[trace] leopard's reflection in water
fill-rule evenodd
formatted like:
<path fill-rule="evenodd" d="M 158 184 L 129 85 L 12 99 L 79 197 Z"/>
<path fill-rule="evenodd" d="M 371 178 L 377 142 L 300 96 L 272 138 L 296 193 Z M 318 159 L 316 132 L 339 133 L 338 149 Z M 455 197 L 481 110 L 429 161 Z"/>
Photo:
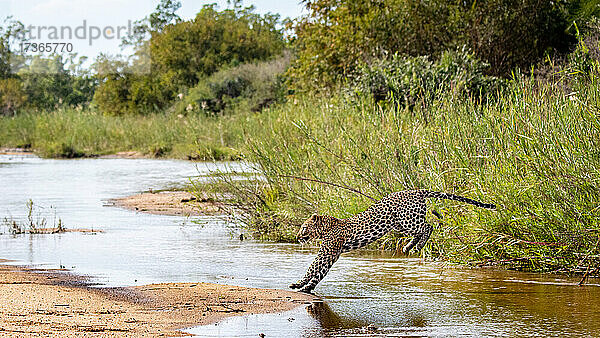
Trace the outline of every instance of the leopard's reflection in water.
<path fill-rule="evenodd" d="M 307 313 L 319 323 L 322 328 L 328 331 L 333 331 L 343 329 L 351 329 L 361 327 L 367 327 L 369 323 L 355 319 L 350 320 L 344 319 L 332 310 L 330 306 L 325 301 L 315 301 L 306 307 Z"/>

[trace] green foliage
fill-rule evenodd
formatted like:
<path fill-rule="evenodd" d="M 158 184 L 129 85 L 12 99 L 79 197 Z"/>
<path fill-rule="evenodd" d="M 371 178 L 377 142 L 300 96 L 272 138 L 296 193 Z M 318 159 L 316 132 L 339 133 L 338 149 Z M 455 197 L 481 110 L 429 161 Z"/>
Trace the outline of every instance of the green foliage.
<path fill-rule="evenodd" d="M 234 8 L 218 11 L 215 5 L 205 5 L 193 20 L 170 23 L 174 18 L 175 2 L 165 1 L 164 5 L 172 9 L 173 13 L 157 8 L 159 14 L 156 18 L 161 24 L 151 29 L 151 37 L 147 44 L 138 43 L 138 48 L 148 47 L 151 57 L 150 72 L 140 72 L 135 69 L 137 64 L 104 57 L 98 60 L 97 65 L 100 82 L 95 100 L 101 112 L 113 114 L 134 113 L 144 113 L 166 109 L 179 94 L 197 85 L 196 92 L 208 91 L 220 101 L 225 97 L 240 96 L 235 91 L 248 84 L 234 82 L 243 79 L 233 79 L 228 84 L 226 80 L 219 82 L 227 88 L 209 88 L 204 90 L 199 82 L 221 69 L 234 67 L 240 64 L 270 59 L 282 54 L 284 46 L 282 31 L 278 28 L 279 16 L 270 14 L 261 15 L 254 13 L 254 7 L 241 8 L 236 4 Z M 224 107 L 224 102 L 216 102 L 220 108 Z"/>
<path fill-rule="evenodd" d="M 128 99 L 129 95 L 129 89 L 130 85 L 127 77 L 115 74 L 104 79 L 104 80 L 94 93 L 94 102 L 98 109 L 106 114 L 117 115 L 127 113 L 132 113 L 129 109 L 129 103 Z"/>
<path fill-rule="evenodd" d="M 11 44 L 18 40 L 19 34 L 23 33 L 24 27 L 22 23 L 14 19 L 10 16 L 4 18 L 0 27 L 0 79 L 4 79 L 12 77 L 13 67 L 15 63 L 14 54 L 11 50 Z"/>
<path fill-rule="evenodd" d="M 368 97 L 350 101 L 341 96 L 318 98 L 301 97 L 274 110 L 267 110 L 247 140 L 249 151 L 248 160 L 255 165 L 262 183 L 239 182 L 233 192 L 246 202 L 239 210 L 246 210 L 250 230 L 262 237 L 293 240 L 293 235 L 304 218 L 315 212 L 341 217 L 348 217 L 367 208 L 373 202 L 357 194 L 327 185 L 285 178 L 289 175 L 325 181 L 356 188 L 377 199 L 393 191 L 422 188 L 453 193 L 498 205 L 498 211 L 490 211 L 450 201 L 432 201 L 432 208 L 444 215 L 442 221 L 430 216 L 429 221 L 435 225 L 434 235 L 424 251 L 424 256 L 477 265 L 504 265 L 515 269 L 584 273 L 588 267 L 596 268 L 600 254 L 599 237 L 600 231 L 600 116 L 595 108 L 600 102 L 600 73 L 591 72 L 588 81 L 572 83 L 575 94 L 568 95 L 551 83 L 517 76 L 496 99 L 479 103 L 449 92 L 432 100 L 426 109 L 416 106 L 412 111 L 374 105 Z M 391 236 L 377 243 L 383 248 L 402 244 L 404 239 Z"/>
<path fill-rule="evenodd" d="M 282 76 L 289 63 L 290 56 L 287 53 L 275 60 L 244 64 L 217 72 L 202 80 L 185 94 L 181 94 L 180 100 L 175 104 L 175 112 L 180 113 L 199 112 L 211 115 L 236 112 L 237 111 L 258 111 L 273 103 L 280 102 L 285 95 Z"/>
<path fill-rule="evenodd" d="M 585 25 L 590 22 L 594 22 L 596 20 L 600 17 L 600 8 L 598 0 L 573 0 L 568 2 L 568 16 L 567 20 L 570 24 L 569 31 L 573 34 L 577 33 L 576 27 Z"/>
<path fill-rule="evenodd" d="M 5 79 L 0 79 L 0 115 L 14 115 L 18 109 L 23 106 L 27 99 L 27 95 L 20 81 L 14 78 L 9 78 Z"/>
<path fill-rule="evenodd" d="M 575 41 L 574 35 L 567 33 L 568 28 L 573 22 L 568 19 L 573 1 L 569 0 L 554 1 L 532 0 L 508 0 L 476 1 L 469 1 L 470 8 L 461 19 L 465 23 L 460 31 L 461 37 L 480 59 L 484 60 L 491 65 L 493 74 L 507 75 L 516 67 L 527 68 L 539 60 L 550 49 L 556 49 L 564 53 Z"/>
<path fill-rule="evenodd" d="M 23 24 L 8 17 L 0 28 L 0 79 L 13 79 L 5 84 L 4 92 L 10 91 L 12 99 L 5 97 L 4 101 L 9 103 L 4 106 L 4 112 L 16 113 L 16 107 L 22 106 L 35 110 L 44 110 L 55 109 L 60 106 L 69 106 L 73 107 L 86 105 L 91 101 L 97 82 L 83 66 L 87 58 L 71 54 L 65 58 L 61 55 L 51 55 L 47 57 L 40 55 L 29 56 L 20 54 L 10 50 L 10 43 L 14 45 L 25 39 L 25 29 Z M 26 97 L 26 102 L 21 101 Z"/>
<path fill-rule="evenodd" d="M 51 110 L 63 106 L 72 107 L 89 104 L 93 96 L 97 83 L 94 78 L 85 72 L 78 73 L 78 69 L 83 61 L 81 59 L 79 64 L 72 64 L 74 69 L 66 69 L 66 63 L 60 55 L 55 55 L 47 58 L 36 56 L 26 62 L 24 67 L 19 70 L 18 75 L 28 96 L 27 104 L 29 108 L 40 110 Z"/>
<path fill-rule="evenodd" d="M 590 80 L 590 77 L 598 72 L 598 67 L 600 64 L 600 20 L 592 20 L 594 21 L 587 23 L 586 32 L 583 36 L 577 29 L 577 35 L 578 41 L 576 49 L 566 57 L 566 71 L 571 74 L 577 77 L 582 77 L 586 80 Z"/>
<path fill-rule="evenodd" d="M 242 8 L 236 7 L 218 12 L 215 4 L 204 6 L 193 20 L 165 26 L 163 31 L 154 33 L 150 42 L 153 64 L 161 78 L 163 84 L 172 84 L 176 89 L 195 86 L 202 77 L 210 75 L 221 68 L 258 60 L 264 60 L 282 53 L 284 45 L 281 31 L 276 27 L 280 17 L 270 14 L 261 15 L 253 12 L 254 7 Z"/>
<path fill-rule="evenodd" d="M 175 13 L 181 6 L 181 1 L 165 0 L 161 0 L 157 6 L 155 11 L 148 18 L 149 25 L 152 31 L 160 31 L 167 25 L 180 20 L 179 16 Z"/>
<path fill-rule="evenodd" d="M 360 64 L 390 54 L 421 56 L 425 55 L 437 57 L 446 50 L 450 50 L 466 45 L 478 58 L 491 65 L 489 72 L 496 75 L 507 75 L 515 67 L 526 67 L 535 62 L 550 48 L 565 49 L 574 39 L 565 32 L 571 23 L 568 19 L 571 1 L 553 1 L 529 0 L 455 1 L 435 0 L 431 1 L 387 0 L 374 2 L 351 0 L 336 1 L 328 0 L 305 2 L 310 14 L 297 20 L 294 26 L 296 33 L 295 45 L 298 51 L 298 57 L 290 72 L 294 86 L 304 90 L 319 89 L 332 86 L 354 72 Z"/>
<path fill-rule="evenodd" d="M 476 59 L 472 53 L 468 53 L 464 49 L 454 52 L 443 52 L 439 60 L 432 62 L 428 56 L 412 57 L 393 55 L 390 59 L 376 60 L 371 65 L 362 65 L 357 72 L 350 84 L 349 90 L 364 94 L 372 95 L 375 101 L 390 100 L 394 103 L 412 107 L 416 104 L 428 102 L 451 91 L 453 95 L 461 95 L 472 98 L 479 98 L 495 93 L 501 88 L 502 80 L 485 74 L 488 65 Z"/>
<path fill-rule="evenodd" d="M 179 22 L 182 19 L 175 13 L 181 6 L 181 1 L 165 0 L 161 0 L 155 9 L 155 11 L 145 18 L 134 22 L 132 26 L 132 30 L 129 35 L 123 40 L 122 45 L 127 46 L 134 46 L 138 47 L 144 44 L 151 32 L 160 32 L 166 25 Z"/>
<path fill-rule="evenodd" d="M 125 59 L 119 56 L 111 57 L 102 54 L 96 61 L 94 65 L 100 84 L 94 94 L 93 102 L 100 111 L 106 114 L 112 115 L 135 114 L 145 114 L 158 112 L 168 105 L 171 99 L 173 88 L 163 86 L 158 78 L 151 73 L 142 72 L 138 67 L 145 67 L 139 63 L 144 61 L 143 57 L 139 59 L 133 58 Z"/>
<path fill-rule="evenodd" d="M 228 160 L 241 158 L 240 150 L 243 145 L 243 124 L 254 119 L 254 115 L 244 114 L 214 118 L 199 114 L 192 114 L 180 117 L 170 114 L 161 114 L 110 116 L 85 109 L 61 108 L 52 112 L 31 112 L 25 111 L 13 117 L 0 117 L 0 147 L 19 147 L 30 148 L 40 155 L 46 157 L 72 158 L 77 157 L 90 157 L 124 151 L 134 151 L 146 157 L 167 157 L 194 160 Z"/>
<path fill-rule="evenodd" d="M 577 44 L 573 51 L 566 55 L 558 55 L 552 58 L 548 58 L 533 70 L 536 81 L 549 82 L 555 85 L 564 93 L 570 95 L 576 94 L 578 86 L 584 85 L 592 81 L 594 76 L 600 71 L 600 20 L 596 19 L 590 20 L 582 27 L 575 25 L 574 28 L 577 39 Z"/>

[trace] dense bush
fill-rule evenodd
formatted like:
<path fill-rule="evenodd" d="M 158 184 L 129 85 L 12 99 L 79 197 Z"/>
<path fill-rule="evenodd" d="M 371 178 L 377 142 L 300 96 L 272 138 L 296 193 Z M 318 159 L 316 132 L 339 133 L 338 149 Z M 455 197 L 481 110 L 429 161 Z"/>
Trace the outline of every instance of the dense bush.
<path fill-rule="evenodd" d="M 268 14 L 262 15 L 254 13 L 254 7 L 242 8 L 236 7 L 229 9 L 218 11 L 214 3 L 203 7 L 193 20 L 178 23 L 165 26 L 163 31 L 154 33 L 150 41 L 150 48 L 154 69 L 161 78 L 163 83 L 172 83 L 177 87 L 182 88 L 194 86 L 200 79 L 213 73 L 224 67 L 228 67 L 256 60 L 264 60 L 282 53 L 284 46 L 282 33 L 277 27 L 279 16 Z"/>
<path fill-rule="evenodd" d="M 598 79 L 594 76 L 600 72 L 600 20 L 594 19 L 581 28 L 575 27 L 576 31 L 577 43 L 575 48 L 571 53 L 564 55 L 557 55 L 547 58 L 533 69 L 533 75 L 538 82 L 543 83 L 550 83 L 557 89 L 568 95 L 575 95 L 578 87 L 585 85 Z"/>
<path fill-rule="evenodd" d="M 17 110 L 23 106 L 26 102 L 27 96 L 23 88 L 22 83 L 18 79 L 14 78 L 9 78 L 5 79 L 0 79 L 0 115 L 14 115 Z"/>
<path fill-rule="evenodd" d="M 391 100 L 395 103 L 411 107 L 418 103 L 429 102 L 439 95 L 447 95 L 448 91 L 452 91 L 451 95 L 464 95 L 476 99 L 496 92 L 501 88 L 502 80 L 485 74 L 488 65 L 476 59 L 472 53 L 468 53 L 464 50 L 444 52 L 437 61 L 433 61 L 427 56 L 411 57 L 395 55 L 388 59 L 376 60 L 370 64 L 360 66 L 353 79 L 350 83 L 350 90 L 362 94 L 371 94 L 376 101 Z"/>
<path fill-rule="evenodd" d="M 429 55 L 437 57 L 445 51 L 466 45 L 477 57 L 490 65 L 488 72 L 495 75 L 507 75 L 516 67 L 527 67 L 538 60 L 550 48 L 565 50 L 574 40 L 568 29 L 572 23 L 570 14 L 580 7 L 573 4 L 583 1 L 503 0 L 481 1 L 452 1 L 440 0 L 424 1 L 402 0 L 365 1 L 351 0 L 334 1 L 329 0 L 318 0 L 305 3 L 310 14 L 297 20 L 294 26 L 297 37 L 295 43 L 299 55 L 290 72 L 294 86 L 307 90 L 330 87 L 354 72 L 361 63 L 388 55 L 396 54 L 416 56 Z"/>
<path fill-rule="evenodd" d="M 75 70 L 82 66 L 79 64 L 71 64 L 75 69 L 67 69 L 67 64 L 61 56 L 56 55 L 47 58 L 36 56 L 26 62 L 17 74 L 23 83 L 23 87 L 28 97 L 27 104 L 28 108 L 36 110 L 51 110 L 62 106 L 71 107 L 89 104 L 94 94 L 96 88 L 97 82 L 88 72 L 78 72 Z"/>
<path fill-rule="evenodd" d="M 261 15 L 254 13 L 254 7 L 241 8 L 237 4 L 231 9 L 218 11 L 215 4 L 205 5 L 193 20 L 158 25 L 160 29 L 152 30 L 150 39 L 147 44 L 139 43 L 137 47 L 148 47 L 152 60 L 149 74 L 135 71 L 135 64 L 125 65 L 119 64 L 113 72 L 100 72 L 100 83 L 95 100 L 100 110 L 106 113 L 138 113 L 165 110 L 179 94 L 197 85 L 196 92 L 209 91 L 220 100 L 225 96 L 239 96 L 240 93 L 227 93 L 227 90 L 234 91 L 244 83 L 229 82 L 223 93 L 219 94 L 224 89 L 214 88 L 202 89 L 198 83 L 221 69 L 234 67 L 240 64 L 270 59 L 281 54 L 285 45 L 281 31 L 278 27 L 279 16 L 270 14 Z M 222 102 L 215 102 L 220 108 L 211 109 L 216 111 L 222 109 Z M 103 59 L 102 63 L 112 62 Z"/>
<path fill-rule="evenodd" d="M 192 112 L 199 112 L 211 115 L 217 114 L 230 113 L 234 111 L 257 111 L 271 104 L 282 100 L 285 94 L 282 75 L 289 64 L 290 57 L 287 53 L 276 60 L 244 64 L 217 72 L 202 80 L 185 94 L 181 94 L 180 100 L 175 104 L 175 111 L 179 113 Z"/>
<path fill-rule="evenodd" d="M 232 182 L 241 210 L 245 210 L 250 231 L 262 238 L 293 241 L 298 227 L 306 217 L 315 212 L 344 218 L 366 209 L 373 201 L 352 192 L 324 184 L 295 180 L 289 176 L 319 180 L 357 189 L 375 198 L 381 198 L 389 192 L 421 188 L 458 194 L 498 205 L 498 211 L 490 211 L 455 202 L 431 200 L 432 208 L 444 216 L 441 220 L 428 216 L 435 228 L 434 235 L 422 255 L 476 265 L 506 265 L 512 268 L 539 271 L 583 272 L 597 267 L 600 250 L 598 243 L 600 216 L 599 157 L 600 142 L 599 115 L 592 110 L 599 102 L 600 84 L 597 80 L 577 88 L 576 96 L 566 95 L 547 83 L 540 87 L 528 77 L 514 81 L 500 97 L 483 105 L 448 94 L 436 100 L 424 110 L 417 106 L 413 112 L 399 112 L 391 107 L 376 109 L 368 98 L 351 103 L 339 97 L 318 99 L 304 98 L 264 113 L 265 117 L 248 137 L 249 158 L 264 180 L 250 183 Z M 406 239 L 392 235 L 385 238 L 373 247 L 394 249 L 402 246 Z"/>

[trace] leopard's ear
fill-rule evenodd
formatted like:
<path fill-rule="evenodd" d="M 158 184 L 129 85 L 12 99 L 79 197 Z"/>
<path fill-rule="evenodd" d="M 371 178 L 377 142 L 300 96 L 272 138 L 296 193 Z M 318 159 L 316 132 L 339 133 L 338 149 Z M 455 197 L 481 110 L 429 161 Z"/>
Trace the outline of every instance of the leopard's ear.
<path fill-rule="evenodd" d="M 308 220 L 314 222 L 318 221 L 318 220 L 322 217 L 315 213 L 311 215 Z"/>

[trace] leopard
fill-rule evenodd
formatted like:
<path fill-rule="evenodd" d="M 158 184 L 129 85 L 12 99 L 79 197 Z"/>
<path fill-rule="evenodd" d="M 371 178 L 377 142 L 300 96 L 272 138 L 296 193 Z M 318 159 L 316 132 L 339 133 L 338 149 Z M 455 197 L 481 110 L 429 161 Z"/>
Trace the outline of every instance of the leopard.
<path fill-rule="evenodd" d="M 407 190 L 389 194 L 378 201 L 362 212 L 348 218 L 343 219 L 325 215 L 313 214 L 303 223 L 295 238 L 301 243 L 305 243 L 311 240 L 321 240 L 321 244 L 316 257 L 309 267 L 304 277 L 297 282 L 291 284 L 290 288 L 306 293 L 311 293 L 317 285 L 326 275 L 342 253 L 361 248 L 379 239 L 391 231 L 396 231 L 400 234 L 412 238 L 401 250 L 406 256 L 413 249 L 418 252 L 424 247 L 433 232 L 433 228 L 426 220 L 426 199 L 433 198 L 453 200 L 474 205 L 478 207 L 489 209 L 497 209 L 494 204 L 483 203 L 469 198 L 442 192 L 423 190 Z M 433 212 L 436 216 L 440 217 L 439 213 Z"/>

